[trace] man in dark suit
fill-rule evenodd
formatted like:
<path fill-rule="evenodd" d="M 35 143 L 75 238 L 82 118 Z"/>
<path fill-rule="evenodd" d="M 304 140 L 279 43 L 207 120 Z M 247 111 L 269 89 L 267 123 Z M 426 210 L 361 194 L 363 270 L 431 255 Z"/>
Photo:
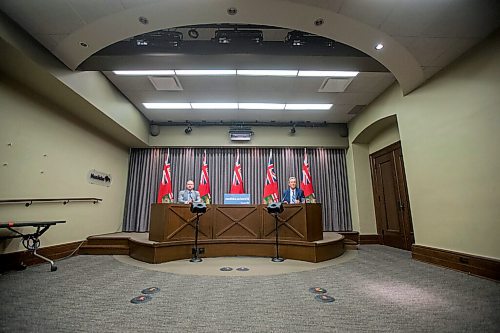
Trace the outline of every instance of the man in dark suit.
<path fill-rule="evenodd" d="M 297 188 L 297 179 L 294 177 L 290 177 L 288 181 L 289 188 L 283 192 L 282 201 L 284 203 L 291 203 L 289 204 L 301 203 L 305 202 L 305 198 L 304 193 L 300 188 Z"/>
<path fill-rule="evenodd" d="M 201 202 L 200 194 L 199 192 L 194 190 L 194 184 L 193 180 L 188 180 L 186 184 L 186 189 L 179 192 L 178 198 L 178 202 L 181 203 L 187 204 L 191 204 L 192 202 L 197 203 Z"/>

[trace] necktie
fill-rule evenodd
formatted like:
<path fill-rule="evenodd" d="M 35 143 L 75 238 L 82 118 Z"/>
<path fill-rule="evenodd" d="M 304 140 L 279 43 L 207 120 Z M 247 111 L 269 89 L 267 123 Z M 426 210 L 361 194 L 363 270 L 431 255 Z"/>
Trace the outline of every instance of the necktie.
<path fill-rule="evenodd" d="M 291 203 L 295 203 L 295 192 L 293 189 L 291 192 Z"/>

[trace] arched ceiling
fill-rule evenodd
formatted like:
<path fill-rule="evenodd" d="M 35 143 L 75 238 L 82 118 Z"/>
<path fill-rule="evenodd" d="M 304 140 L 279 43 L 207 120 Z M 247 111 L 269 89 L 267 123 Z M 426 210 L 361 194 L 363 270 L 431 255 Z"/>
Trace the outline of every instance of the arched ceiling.
<path fill-rule="evenodd" d="M 277 0 L 227 1 L 194 1 L 179 0 L 175 1 L 160 2 L 126 10 L 104 17 L 86 25 L 72 33 L 59 43 L 54 53 L 72 70 L 93 54 L 109 45 L 129 37 L 152 31 L 173 27 L 211 23 L 237 23 L 256 24 L 289 28 L 312 33 L 332 39 L 360 50 L 377 60 L 392 72 L 398 81 L 404 93 L 408 93 L 422 83 L 424 79 L 423 71 L 417 61 L 403 46 L 390 36 L 363 23 L 325 9 Z M 237 15 L 231 15 L 227 13 L 228 8 L 237 8 Z M 378 51 L 373 47 L 378 43 L 384 43 L 384 49 Z M 145 17 L 150 22 L 146 25 L 140 23 L 138 17 Z M 320 17 L 325 23 L 317 27 L 314 22 Z M 88 47 L 81 47 L 82 41 Z"/>
<path fill-rule="evenodd" d="M 74 70 L 101 50 L 121 40 L 152 31 L 174 27 L 218 23 L 256 24 L 298 30 L 329 38 L 361 51 L 387 68 L 390 73 L 384 71 L 362 72 L 353 80 L 345 91 L 325 93 L 317 91 L 325 78 L 295 80 L 279 78 L 231 78 L 223 79 L 182 77 L 183 92 L 156 92 L 148 78 L 125 78 L 103 71 L 107 78 L 152 122 L 173 121 L 287 120 L 298 121 L 347 122 L 388 87 L 396 79 L 404 95 L 409 93 L 438 71 L 500 26 L 500 2 L 493 0 L 436 1 L 432 0 L 409 1 L 391 0 L 370 1 L 364 0 L 206 0 L 174 0 L 166 1 L 144 0 L 118 0 L 96 1 L 61 0 L 34 1 L 26 0 L 5 0 L 0 3 L 0 9 L 40 42 L 70 69 Z M 286 103 L 333 103 L 333 110 L 308 112 L 232 112 L 225 110 L 211 110 L 211 112 L 171 110 L 153 111 L 144 109 L 142 102 L 159 101 L 163 98 L 178 102 L 208 101 L 212 95 L 229 102 L 253 101 L 260 98 Z M 186 57 L 179 61 L 180 57 L 171 57 L 161 63 L 183 64 L 196 63 L 198 67 L 212 63 L 210 57 Z M 257 64 L 273 63 L 286 65 L 290 59 L 267 57 L 247 57 Z M 231 66 L 232 57 L 217 57 Z M 238 10 L 235 15 L 228 15 L 229 7 Z M 385 47 L 379 51 L 373 47 L 381 42 Z M 292 65 L 307 63 L 296 58 Z M 324 24 L 315 25 L 319 18 Z"/>

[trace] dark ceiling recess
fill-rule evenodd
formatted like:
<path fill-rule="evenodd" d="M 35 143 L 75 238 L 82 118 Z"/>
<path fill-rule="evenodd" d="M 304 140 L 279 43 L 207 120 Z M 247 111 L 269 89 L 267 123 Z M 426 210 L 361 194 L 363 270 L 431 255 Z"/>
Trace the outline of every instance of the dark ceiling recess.
<path fill-rule="evenodd" d="M 299 57 L 310 57 L 312 65 L 311 69 L 321 63 L 323 67 L 329 67 L 337 69 L 380 72 L 388 72 L 386 68 L 377 61 L 359 50 L 324 37 L 300 31 L 268 26 L 240 24 L 209 24 L 205 25 L 187 26 L 154 31 L 128 38 L 113 44 L 99 51 L 84 61 L 77 69 L 82 70 L 90 70 L 107 71 L 119 68 L 160 68 L 165 59 L 170 56 L 168 60 L 171 65 L 175 65 L 179 59 L 178 55 L 187 56 L 194 63 L 199 63 L 200 59 L 195 57 L 204 56 L 203 61 L 210 61 L 206 56 L 212 56 L 213 65 L 217 67 L 231 67 L 233 60 L 241 64 L 247 61 L 249 55 L 261 57 L 257 60 L 264 65 L 268 63 L 263 57 L 288 57 L 287 63 L 307 64 L 308 61 L 298 61 Z"/>
<path fill-rule="evenodd" d="M 345 56 L 356 56 L 363 57 L 367 55 L 349 46 L 336 42 L 327 38 L 299 31 L 266 26 L 220 24 L 222 25 L 201 25 L 175 28 L 155 31 L 126 39 L 113 44 L 99 51 L 95 55 L 133 55 L 147 53 L 162 53 L 199 54 L 224 54 L 237 53 L 280 55 L 313 56 L 326 56 L 330 55 Z M 265 30 L 283 30 L 284 39 L 280 40 L 265 40 L 264 36 Z M 214 30 L 213 35 L 210 39 L 198 39 L 198 34 L 204 29 Z M 184 30 L 195 40 L 186 40 L 180 30 Z M 196 37 L 191 36 L 196 33 Z"/>

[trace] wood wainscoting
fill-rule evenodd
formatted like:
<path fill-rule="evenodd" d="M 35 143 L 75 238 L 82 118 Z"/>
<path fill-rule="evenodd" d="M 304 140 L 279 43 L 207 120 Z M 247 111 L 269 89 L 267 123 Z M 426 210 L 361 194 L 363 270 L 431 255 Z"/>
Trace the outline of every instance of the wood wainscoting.
<path fill-rule="evenodd" d="M 444 267 L 469 273 L 475 275 L 499 281 L 500 279 L 500 261 L 494 259 L 467 254 L 440 249 L 419 245 L 413 245 L 412 250 L 412 258 L 420 261 L 437 265 Z"/>
<path fill-rule="evenodd" d="M 32 265 L 42 264 L 47 262 L 35 256 L 29 251 L 25 250 L 6 254 L 0 254 L 0 272 L 5 272 L 11 270 L 20 270 Z M 40 248 L 37 251 L 37 253 L 52 260 L 61 259 L 79 252 L 77 250 L 87 241 L 77 241 L 79 242 L 74 242 Z"/>
<path fill-rule="evenodd" d="M 360 244 L 382 244 L 381 237 L 377 234 L 361 234 L 360 237 Z"/>

